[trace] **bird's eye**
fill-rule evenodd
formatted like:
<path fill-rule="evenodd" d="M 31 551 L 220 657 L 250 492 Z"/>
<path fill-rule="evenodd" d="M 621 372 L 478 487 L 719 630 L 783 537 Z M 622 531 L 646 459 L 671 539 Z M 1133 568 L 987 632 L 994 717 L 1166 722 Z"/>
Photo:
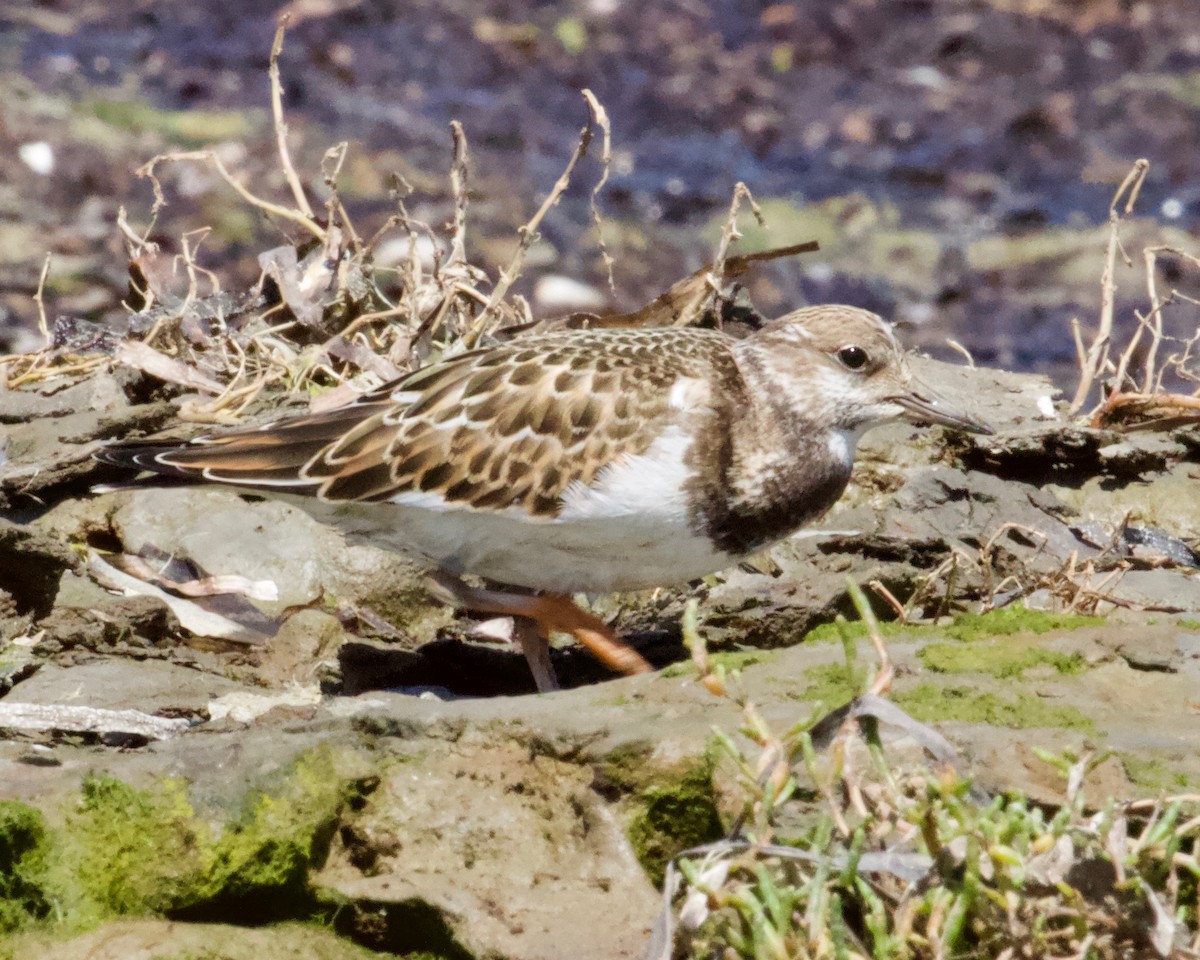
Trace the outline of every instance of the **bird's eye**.
<path fill-rule="evenodd" d="M 839 361 L 847 368 L 851 370 L 857 370 L 863 368 L 869 359 L 866 352 L 862 347 L 852 345 L 841 348 L 836 355 Z"/>

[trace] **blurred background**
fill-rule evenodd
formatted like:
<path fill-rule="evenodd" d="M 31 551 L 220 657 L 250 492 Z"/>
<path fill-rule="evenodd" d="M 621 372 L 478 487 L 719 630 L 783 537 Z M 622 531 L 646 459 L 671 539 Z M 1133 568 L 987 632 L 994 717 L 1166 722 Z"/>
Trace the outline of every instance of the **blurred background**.
<path fill-rule="evenodd" d="M 562 4 L 522 0 L 299 0 L 291 4 L 215 0 L 5 0 L 0 9 L 0 347 L 12 351 L 37 347 L 35 292 L 45 252 L 54 254 L 46 289 L 48 314 L 103 319 L 120 312 L 127 285 L 124 245 L 113 223 L 121 206 L 138 230 L 149 224 L 152 191 L 134 171 L 157 152 L 213 146 L 236 176 L 266 198 L 289 203 L 271 128 L 267 63 L 278 12 L 292 14 L 281 66 L 293 159 L 314 196 L 322 196 L 320 158 L 338 140 L 353 143 L 339 185 L 360 232 L 370 235 L 396 207 L 388 189 L 396 174 L 412 187 L 407 209 L 444 237 L 451 212 L 449 121 L 463 122 L 472 158 L 467 256 L 493 275 L 517 247 L 516 228 L 530 217 L 569 159 L 587 114 L 579 89 L 592 89 L 612 118 L 614 148 L 609 180 L 599 199 L 605 243 L 615 261 L 611 288 L 587 202 L 601 172 L 598 148 L 580 164 L 567 196 L 545 221 L 516 291 L 530 298 L 535 315 L 636 308 L 712 258 L 735 182 L 744 180 L 764 210 L 768 231 L 743 215 L 741 252 L 816 239 L 822 251 L 765 266 L 744 280 L 750 298 L 768 316 L 811 302 L 848 301 L 903 322 L 906 341 L 943 354 L 948 336 L 962 342 L 980 363 L 1046 371 L 1067 381 L 1076 364 L 1069 320 L 1096 323 L 1111 194 L 1139 156 L 1152 162 L 1126 241 L 1137 262 L 1118 274 L 1118 322 L 1128 331 L 1147 298 L 1137 243 L 1162 242 L 1196 253 L 1200 217 L 1200 7 L 1195 0 L 801 0 L 769 4 L 735 0 L 579 0 Z M 167 200 L 151 235 L 168 250 L 178 250 L 183 232 L 210 226 L 197 259 L 233 290 L 258 279 L 257 254 L 286 240 L 285 226 L 248 207 L 206 165 L 182 162 L 160 169 Z M 1188 261 L 1168 254 L 1159 260 L 1165 289 L 1190 283 Z"/>

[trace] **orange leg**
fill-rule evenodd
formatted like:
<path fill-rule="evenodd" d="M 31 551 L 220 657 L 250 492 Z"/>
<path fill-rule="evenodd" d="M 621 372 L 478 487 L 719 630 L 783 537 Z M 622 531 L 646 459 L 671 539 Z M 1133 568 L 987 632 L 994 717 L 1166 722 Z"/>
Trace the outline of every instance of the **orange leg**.
<path fill-rule="evenodd" d="M 652 671 L 652 667 L 641 655 L 620 640 L 610 628 L 596 617 L 582 610 L 568 596 L 557 594 L 531 595 L 472 587 L 449 575 L 440 572 L 432 578 L 440 593 L 454 604 L 473 611 L 526 618 L 536 626 L 536 638 L 518 626 L 518 637 L 541 691 L 558 688 L 548 657 L 548 638 L 551 632 L 557 631 L 569 634 L 603 663 L 616 671 L 631 674 Z M 549 682 L 544 676 L 548 672 Z"/>

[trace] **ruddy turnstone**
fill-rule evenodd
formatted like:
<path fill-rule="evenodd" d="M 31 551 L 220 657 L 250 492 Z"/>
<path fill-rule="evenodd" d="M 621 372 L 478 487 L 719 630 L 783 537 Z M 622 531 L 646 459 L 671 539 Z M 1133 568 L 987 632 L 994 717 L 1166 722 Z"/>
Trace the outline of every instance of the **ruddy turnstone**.
<path fill-rule="evenodd" d="M 518 634 L 540 689 L 554 688 L 545 640 L 551 631 L 568 632 L 612 668 L 629 673 L 650 669 L 642 657 L 569 599 L 568 594 L 624 591 L 682 582 L 721 570 L 822 516 L 838 500 L 849 480 L 858 438 L 870 427 L 901 418 L 987 433 L 988 427 L 949 407 L 915 381 L 890 327 L 875 314 L 846 305 L 797 309 L 742 339 L 699 328 L 610 329 L 539 334 L 444 359 L 364 395 L 345 407 L 184 442 L 157 439 L 116 443 L 96 453 L 99 460 L 168 476 L 224 484 L 284 497 L 348 534 L 423 559 L 443 573 L 439 582 L 461 606 L 524 619 Z M 527 593 L 467 587 L 461 573 L 536 592 Z"/>

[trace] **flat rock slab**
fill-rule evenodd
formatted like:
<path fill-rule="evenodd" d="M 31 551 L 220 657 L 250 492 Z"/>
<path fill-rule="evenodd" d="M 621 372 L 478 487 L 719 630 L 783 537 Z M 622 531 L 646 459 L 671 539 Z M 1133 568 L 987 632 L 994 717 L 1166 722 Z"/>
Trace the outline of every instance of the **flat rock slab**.
<path fill-rule="evenodd" d="M 66 668 L 47 663 L 30 678 L 16 685 L 2 702 L 9 704 L 73 705 L 109 710 L 134 710 L 162 716 L 207 719 L 208 704 L 214 699 L 246 688 L 242 685 L 214 674 L 158 660 L 105 659 Z"/>
<path fill-rule="evenodd" d="M 350 823 L 340 831 L 328 863 L 312 879 L 318 888 L 357 903 L 369 915 L 369 923 L 402 926 L 417 902 L 433 908 L 443 917 L 456 942 L 473 955 L 540 960 L 615 960 L 642 956 L 661 901 L 644 874 L 613 811 L 591 788 L 591 769 L 532 751 L 528 742 L 472 732 L 453 742 L 430 747 L 415 759 L 394 766 Z"/>
<path fill-rule="evenodd" d="M 146 919 L 111 922 L 80 936 L 64 940 L 32 935 L 18 938 L 9 947 L 13 960 L 96 960 L 159 960 L 166 957 L 209 957 L 224 960 L 293 960 L 301 957 L 305 960 L 367 960 L 378 955 L 338 937 L 331 932 L 309 924 L 284 924 L 263 928 L 252 928 L 220 924 L 184 923 Z"/>

